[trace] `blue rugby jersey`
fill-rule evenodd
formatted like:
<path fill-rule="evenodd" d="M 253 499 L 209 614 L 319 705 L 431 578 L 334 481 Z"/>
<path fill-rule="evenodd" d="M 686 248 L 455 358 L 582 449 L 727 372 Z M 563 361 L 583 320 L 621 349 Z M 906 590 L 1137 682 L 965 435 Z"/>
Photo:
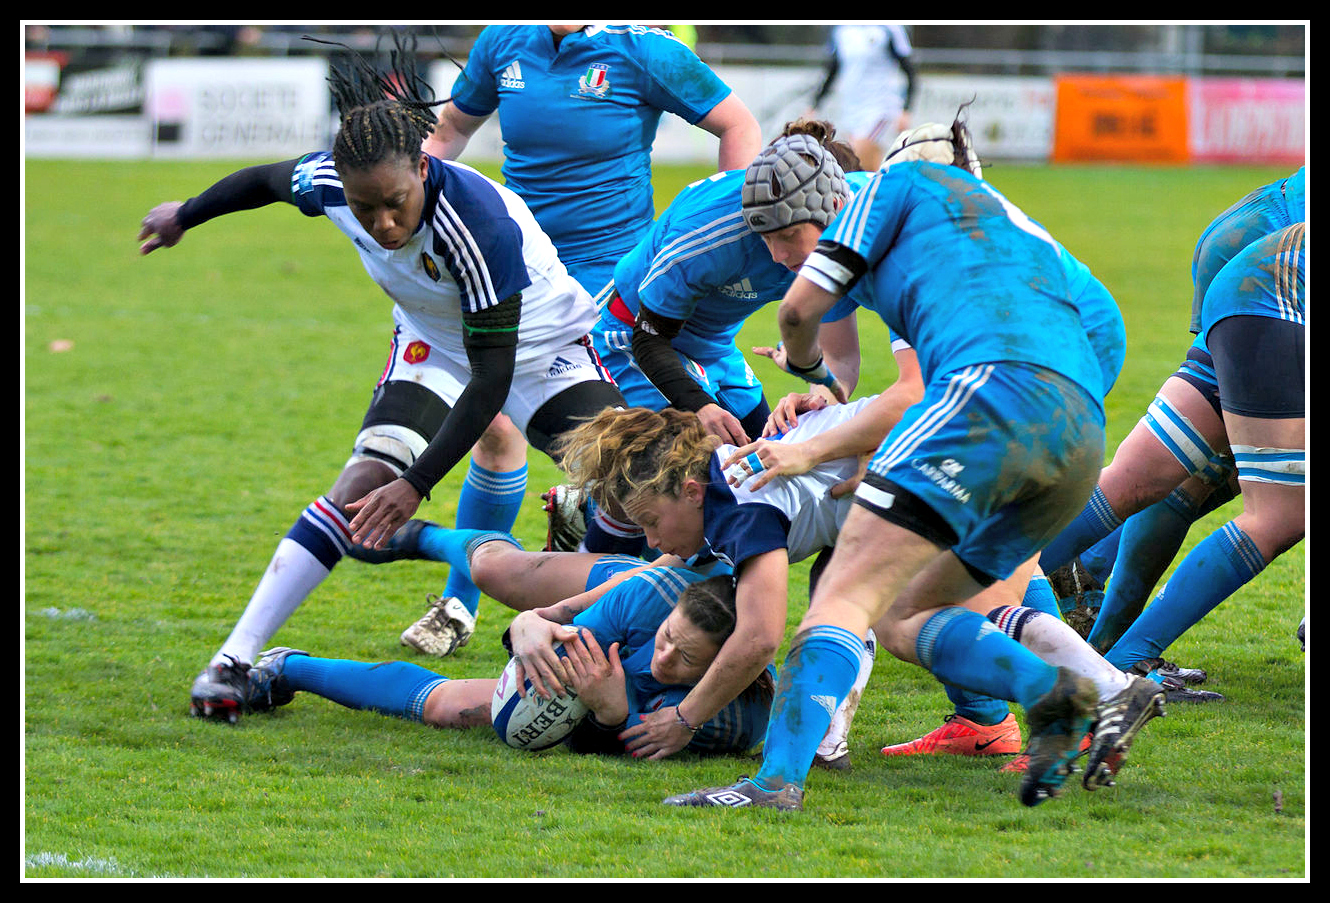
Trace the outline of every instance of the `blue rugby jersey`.
<path fill-rule="evenodd" d="M 1252 191 L 1215 218 L 1205 229 L 1197 243 L 1193 258 L 1192 273 L 1194 292 L 1190 329 L 1192 333 L 1200 333 L 1202 311 L 1205 295 L 1211 281 L 1229 261 L 1251 243 L 1295 223 L 1305 221 L 1305 165 L 1292 174 Z"/>
<path fill-rule="evenodd" d="M 662 113 L 670 112 L 695 125 L 732 92 L 728 86 L 685 45 L 666 30 L 635 25 L 596 25 L 562 38 L 556 50 L 554 36 L 546 25 L 489 25 L 480 33 L 463 70 L 452 86 L 452 102 L 465 114 L 484 117 L 497 111 L 505 146 L 504 179 L 525 201 L 567 262 L 627 252 L 650 225 L 655 214 L 651 183 L 650 152 Z"/>
<path fill-rule="evenodd" d="M 890 329 L 916 350 L 925 384 L 936 376 L 973 365 L 1002 361 L 1022 361 L 1063 374 L 1094 396 L 1102 419 L 1102 370 L 1071 292 L 1058 243 L 989 184 L 954 166 L 908 161 L 876 174 L 823 234 L 824 248 L 811 255 L 800 274 L 838 295 L 856 289 L 855 301 L 877 312 Z"/>
<path fill-rule="evenodd" d="M 689 584 L 706 578 L 704 574 L 684 568 L 658 567 L 645 570 L 617 585 L 572 620 L 575 625 L 589 629 L 605 652 L 612 643 L 620 643 L 619 653 L 624 670 L 631 713 L 642 712 L 645 702 L 667 688 L 652 677 L 650 669 L 656 632 L 673 609 L 680 595 Z"/>
<path fill-rule="evenodd" d="M 737 170 L 717 174 L 689 185 L 674 199 L 643 238 L 615 266 L 614 285 L 630 321 L 642 306 L 664 317 L 686 321 L 683 328 L 670 344 L 693 360 L 712 361 L 734 349 L 736 337 L 747 318 L 762 307 L 783 297 L 796 274 L 773 260 L 763 239 L 748 229 L 742 216 L 741 193 L 745 171 Z M 869 181 L 871 173 L 847 173 L 847 183 L 853 192 Z M 842 307 L 835 317 L 851 309 Z"/>

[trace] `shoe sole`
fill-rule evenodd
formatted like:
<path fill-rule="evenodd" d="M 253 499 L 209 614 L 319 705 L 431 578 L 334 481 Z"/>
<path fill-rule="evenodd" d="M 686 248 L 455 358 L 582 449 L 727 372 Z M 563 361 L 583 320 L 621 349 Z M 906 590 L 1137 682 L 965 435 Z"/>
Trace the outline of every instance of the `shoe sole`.
<path fill-rule="evenodd" d="M 1114 777 L 1124 761 L 1134 739 L 1144 725 L 1155 717 L 1165 716 L 1164 706 L 1165 693 L 1161 688 L 1143 709 L 1134 722 L 1121 732 L 1115 741 L 1104 748 L 1098 748 L 1092 743 L 1082 783 L 1085 789 L 1091 791 L 1115 785 Z"/>

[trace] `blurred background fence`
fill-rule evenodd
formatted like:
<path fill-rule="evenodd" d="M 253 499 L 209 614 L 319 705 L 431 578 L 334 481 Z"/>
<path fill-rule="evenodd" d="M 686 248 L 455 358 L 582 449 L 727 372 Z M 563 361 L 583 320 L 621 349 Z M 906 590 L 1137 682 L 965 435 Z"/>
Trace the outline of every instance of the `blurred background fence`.
<path fill-rule="evenodd" d="M 1297 163 L 1306 157 L 1308 23 L 1145 23 L 1109 24 L 918 24 L 908 26 L 918 78 L 914 121 L 950 120 L 963 102 L 986 158 L 1023 161 L 1141 161 L 1183 163 Z M 358 27 L 311 24 L 45 24 L 25 20 L 24 151 L 30 157 L 145 158 L 272 157 L 328 146 L 335 124 L 325 81 L 329 62 L 350 52 L 376 54 L 388 30 L 410 30 L 418 36 L 422 68 L 438 95 L 445 98 L 481 24 Z M 714 24 L 668 25 L 733 87 L 769 133 L 804 113 L 825 76 L 829 23 Z M 682 162 L 714 161 L 714 138 L 666 116 L 657 137 L 655 159 Z M 487 123 L 468 146 L 469 159 L 499 159 L 502 146 L 496 123 Z M 835 119 L 835 96 L 822 112 Z"/>

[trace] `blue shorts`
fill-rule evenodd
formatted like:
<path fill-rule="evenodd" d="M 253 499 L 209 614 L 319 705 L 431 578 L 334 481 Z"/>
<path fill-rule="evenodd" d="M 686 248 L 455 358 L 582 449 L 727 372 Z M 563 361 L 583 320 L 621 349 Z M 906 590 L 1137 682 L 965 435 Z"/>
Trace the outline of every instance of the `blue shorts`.
<path fill-rule="evenodd" d="M 1253 191 L 1214 219 L 1203 232 L 1195 248 L 1192 270 L 1194 293 L 1191 331 L 1196 334 L 1201 328 L 1201 312 L 1205 296 L 1213 279 L 1225 265 L 1251 243 L 1292 224 L 1290 211 L 1283 191 L 1285 179 Z"/>
<path fill-rule="evenodd" d="M 1198 341 L 1203 342 L 1213 357 L 1220 402 L 1224 410 L 1240 415 L 1264 418 L 1296 418 L 1305 416 L 1305 323 L 1306 315 L 1305 264 L 1307 239 L 1305 223 L 1298 223 L 1251 242 L 1213 278 L 1204 300 L 1201 331 Z"/>
<path fill-rule="evenodd" d="M 641 557 L 628 555 L 610 554 L 604 556 L 593 564 L 587 579 L 585 589 L 589 591 L 601 585 L 616 575 L 642 567 L 649 563 Z"/>
<path fill-rule="evenodd" d="M 734 347 L 722 356 L 704 361 L 698 361 L 676 351 L 680 361 L 691 378 L 722 407 L 741 420 L 764 402 L 763 388 L 741 351 Z M 629 406 L 660 410 L 669 406 L 669 402 L 638 367 L 631 350 L 632 329 L 606 312 L 590 333 L 593 346 L 618 385 Z"/>
<path fill-rule="evenodd" d="M 1053 539 L 1082 509 L 1097 483 L 1105 448 L 1103 409 L 1090 393 L 1059 374 L 1031 364 L 1004 362 L 970 367 L 933 378 L 926 387 L 923 400 L 909 409 L 875 454 L 854 502 L 952 549 L 979 582 L 986 584 L 1005 578 Z"/>

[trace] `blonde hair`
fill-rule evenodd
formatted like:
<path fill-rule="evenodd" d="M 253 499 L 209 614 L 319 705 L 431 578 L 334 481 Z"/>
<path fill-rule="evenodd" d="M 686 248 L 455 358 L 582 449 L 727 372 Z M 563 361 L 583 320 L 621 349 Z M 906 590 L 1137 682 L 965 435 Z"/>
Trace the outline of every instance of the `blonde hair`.
<path fill-rule="evenodd" d="M 696 414 L 671 408 L 655 411 L 644 408 L 607 408 L 593 418 L 560 436 L 552 449 L 572 484 L 584 488 L 601 507 L 620 508 L 643 495 L 665 495 L 676 498 L 681 495 L 684 482 L 691 477 L 705 484 L 709 479 L 710 460 L 720 440 L 707 433 Z"/>

